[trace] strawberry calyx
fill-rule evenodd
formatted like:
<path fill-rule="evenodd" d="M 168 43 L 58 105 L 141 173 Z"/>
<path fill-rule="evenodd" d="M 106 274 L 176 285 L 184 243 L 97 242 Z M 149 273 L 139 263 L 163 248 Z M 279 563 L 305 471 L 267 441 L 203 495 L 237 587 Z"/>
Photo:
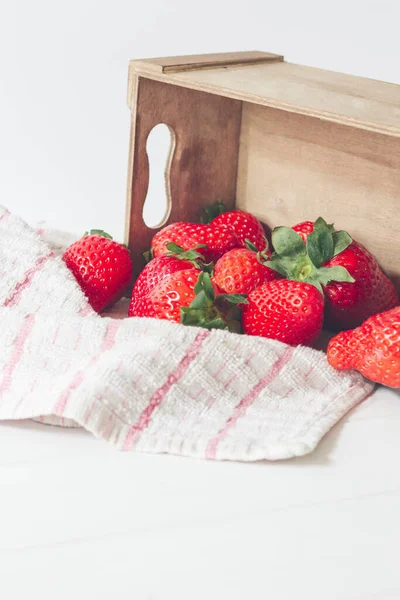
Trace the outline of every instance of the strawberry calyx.
<path fill-rule="evenodd" d="M 258 262 L 263 265 L 267 266 L 269 266 L 265 263 L 271 260 L 271 255 L 269 249 L 269 244 L 267 239 L 265 237 L 265 248 L 261 251 L 259 251 L 257 247 L 248 239 L 246 237 L 245 241 L 246 247 L 247 249 L 256 253 Z"/>
<path fill-rule="evenodd" d="M 200 219 L 201 224 L 208 224 L 215 218 L 221 214 L 230 211 L 222 201 L 218 201 L 213 204 L 204 208 L 201 214 Z"/>
<path fill-rule="evenodd" d="M 83 234 L 83 238 L 88 236 L 95 235 L 108 239 L 113 241 L 113 237 L 109 234 L 103 230 L 99 229 L 92 229 L 88 231 L 87 231 Z M 127 245 L 123 243 L 118 243 L 122 246 L 130 253 L 130 249 Z"/>
<path fill-rule="evenodd" d="M 205 263 L 205 256 L 197 251 L 202 248 L 208 248 L 207 244 L 198 244 L 193 248 L 185 251 L 182 247 L 178 245 L 173 242 L 166 243 L 166 247 L 168 250 L 166 256 L 172 257 L 192 263 L 194 267 L 198 268 L 203 271 L 212 274 L 214 269 L 214 262 Z"/>
<path fill-rule="evenodd" d="M 83 236 L 84 237 L 91 235 L 98 235 L 105 238 L 112 240 L 113 240 L 113 237 L 109 234 L 103 230 L 99 229 L 92 229 L 90 230 L 85 232 Z"/>
<path fill-rule="evenodd" d="M 333 224 L 327 224 L 325 220 L 320 217 L 314 222 L 314 231 L 308 235 L 305 243 L 299 234 L 289 227 L 276 227 L 272 233 L 272 242 L 274 249 L 271 259 L 263 263 L 288 279 L 312 284 L 322 293 L 323 287 L 332 282 L 345 282 L 354 283 L 354 279 L 345 267 L 339 266 L 330 267 L 324 266 L 327 262 L 345 250 L 353 242 L 351 237 L 346 231 L 335 231 Z"/>
<path fill-rule="evenodd" d="M 167 256 L 171 256 L 173 257 L 191 262 L 195 264 L 199 259 L 204 261 L 205 257 L 200 253 L 196 250 L 203 248 L 207 248 L 206 244 L 197 244 L 194 248 L 185 251 L 182 247 L 173 242 L 166 243 L 166 248 L 168 249 Z"/>
<path fill-rule="evenodd" d="M 215 294 L 209 273 L 202 271 L 199 276 L 194 289 L 196 296 L 188 307 L 181 307 L 180 312 L 180 322 L 185 325 L 194 326 L 210 329 L 222 329 L 237 333 L 241 333 L 241 311 L 238 305 L 247 303 L 246 295 L 236 294 Z"/>

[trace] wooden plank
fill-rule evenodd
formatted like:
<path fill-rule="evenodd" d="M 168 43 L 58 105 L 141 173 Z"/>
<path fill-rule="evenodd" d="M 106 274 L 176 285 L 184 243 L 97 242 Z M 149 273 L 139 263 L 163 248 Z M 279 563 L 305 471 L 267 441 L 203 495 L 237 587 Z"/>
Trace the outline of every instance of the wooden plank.
<path fill-rule="evenodd" d="M 139 77 L 136 91 L 134 109 L 132 113 L 131 147 L 130 151 L 126 227 L 126 240 L 132 252 L 135 277 L 143 267 L 142 253 L 150 248 L 152 238 L 158 229 L 149 229 L 143 221 L 143 206 L 146 198 L 149 176 L 149 168 L 146 146 L 147 137 L 155 125 L 165 122 L 175 133 L 175 146 L 170 168 L 169 179 L 172 205 L 168 223 L 176 221 L 198 221 L 202 207 L 219 199 L 233 207 L 236 189 L 241 110 L 241 102 L 219 96 L 178 87 Z"/>
<path fill-rule="evenodd" d="M 400 137 L 400 86 L 393 84 L 282 62 L 273 62 L 266 64 L 248 65 L 243 67 L 231 66 L 222 68 L 204 69 L 171 73 L 157 72 L 144 61 L 131 65 L 131 71 L 135 76 L 139 72 L 149 77 L 189 88 L 208 92 L 265 106 L 277 108 L 290 112 L 316 117 L 327 121 Z"/>
<path fill-rule="evenodd" d="M 304 220 L 315 220 L 319 215 L 348 231 L 377 257 L 381 265 L 395 281 L 400 292 L 400 139 L 347 127 L 252 104 L 244 104 L 243 110 L 238 180 L 237 203 L 238 207 L 254 213 L 270 226 L 291 225 Z"/>
<path fill-rule="evenodd" d="M 131 62 L 133 69 L 139 71 L 143 68 L 152 70 L 156 73 L 170 73 L 203 69 L 220 68 L 227 66 L 233 66 L 280 62 L 285 58 L 281 55 L 258 51 L 246 51 L 244 52 L 237 52 L 214 54 L 210 54 L 192 55 L 145 59 Z"/>

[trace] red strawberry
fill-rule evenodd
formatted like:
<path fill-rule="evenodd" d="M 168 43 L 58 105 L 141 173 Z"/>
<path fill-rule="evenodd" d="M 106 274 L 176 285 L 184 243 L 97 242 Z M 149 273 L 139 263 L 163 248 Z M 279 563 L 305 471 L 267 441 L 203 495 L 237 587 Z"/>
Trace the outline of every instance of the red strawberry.
<path fill-rule="evenodd" d="M 232 210 L 234 211 L 224 212 L 212 220 L 210 224 L 213 226 L 225 227 L 233 232 L 239 240 L 242 247 L 246 247 L 246 240 L 249 240 L 259 251 L 263 251 L 267 246 L 267 242 L 264 230 L 261 223 L 256 217 L 249 213 L 241 210 Z"/>
<path fill-rule="evenodd" d="M 143 298 L 136 305 L 130 316 L 143 317 L 150 317 L 178 322 L 187 325 L 208 328 L 228 329 L 232 331 L 240 331 L 240 312 L 234 304 L 246 302 L 245 296 L 221 294 L 216 284 L 212 282 L 208 273 L 200 272 L 195 268 L 179 271 L 167 276 Z M 228 307 L 228 301 L 232 301 L 232 307 Z"/>
<path fill-rule="evenodd" d="M 305 244 L 306 243 L 307 237 L 307 236 L 314 231 L 314 223 L 311 221 L 305 221 L 303 222 L 298 224 L 292 227 L 292 229 L 298 233 L 301 237 Z"/>
<path fill-rule="evenodd" d="M 262 257 L 252 250 L 247 248 L 236 248 L 228 252 L 218 260 L 215 266 L 213 280 L 222 290 L 228 293 L 233 293 L 248 294 L 265 282 L 272 281 L 281 277 L 276 271 L 269 269 L 265 260 L 270 255 L 269 251 L 263 253 Z"/>
<path fill-rule="evenodd" d="M 330 364 L 338 370 L 356 369 L 369 379 L 375 382 L 394 388 L 400 388 L 400 306 L 389 311 L 369 317 L 361 326 L 354 330 L 341 332 L 331 340 L 328 346 L 327 356 Z"/>
<path fill-rule="evenodd" d="M 182 248 L 174 244 L 168 244 L 168 254 L 160 256 L 151 260 L 145 267 L 140 274 L 137 279 L 134 286 L 128 316 L 133 316 L 136 312 L 141 310 L 137 303 L 142 304 L 143 300 L 149 293 L 156 286 L 167 276 L 178 271 L 191 269 L 199 267 L 199 263 L 204 257 L 196 250 L 201 248 L 199 246 L 185 253 Z"/>
<path fill-rule="evenodd" d="M 191 266 L 191 268 L 178 270 L 164 277 L 151 289 L 147 295 L 140 296 L 136 302 L 131 304 L 129 311 L 129 316 L 148 317 L 152 317 L 180 322 L 180 308 L 183 306 L 188 306 L 194 299 L 196 295 L 194 291 L 194 287 L 198 279 L 199 271 Z"/>
<path fill-rule="evenodd" d="M 244 306 L 242 319 L 244 333 L 278 340 L 291 345 L 309 345 L 317 339 L 322 330 L 324 301 L 323 296 L 315 286 L 305 283 L 282 279 L 266 283 L 254 290 L 248 297 L 248 303 Z"/>
<path fill-rule="evenodd" d="M 353 242 L 348 248 L 339 255 L 330 260 L 326 265 L 332 267 L 339 265 L 345 267 L 355 280 L 355 284 L 343 283 L 331 283 L 326 289 L 326 316 L 328 326 L 335 329 L 353 328 L 372 315 L 388 310 L 398 305 L 399 301 L 394 285 L 390 280 L 381 270 L 374 257 L 360 244 Z"/>
<path fill-rule="evenodd" d="M 93 309 L 98 312 L 120 299 L 130 282 L 132 274 L 132 263 L 128 249 L 123 245 L 112 240 L 111 236 L 100 230 L 91 230 L 88 234 L 70 246 L 63 255 L 63 259 L 79 283 Z"/>
<path fill-rule="evenodd" d="M 310 246 L 316 246 L 317 254 L 321 250 L 321 234 L 333 241 L 333 250 L 336 241 L 341 240 L 346 243 L 340 245 L 336 252 L 324 256 L 323 267 L 333 268 L 338 267 L 345 268 L 353 279 L 354 283 L 343 281 L 333 281 L 325 285 L 324 290 L 326 298 L 325 308 L 326 324 L 333 329 L 351 329 L 358 326 L 371 315 L 391 309 L 399 303 L 394 285 L 381 270 L 376 260 L 365 247 L 350 238 L 345 232 L 335 232 L 332 226 L 320 219 L 315 222 L 319 233 L 317 237 L 314 233 L 315 224 L 309 221 L 301 223 L 293 227 L 306 243 L 311 233 L 316 238 Z M 315 252 L 315 248 L 311 247 L 311 253 Z M 307 249 L 310 256 L 310 248 Z"/>
<path fill-rule="evenodd" d="M 212 227 L 211 225 L 179 222 L 170 225 L 160 230 L 153 238 L 152 242 L 153 256 L 157 257 L 167 253 L 167 244 L 172 242 L 187 250 L 199 245 L 205 245 L 208 247 L 203 247 L 201 252 L 204 256 L 206 261 L 215 261 L 227 251 L 239 246 L 239 242 L 232 232 L 223 227 Z"/>

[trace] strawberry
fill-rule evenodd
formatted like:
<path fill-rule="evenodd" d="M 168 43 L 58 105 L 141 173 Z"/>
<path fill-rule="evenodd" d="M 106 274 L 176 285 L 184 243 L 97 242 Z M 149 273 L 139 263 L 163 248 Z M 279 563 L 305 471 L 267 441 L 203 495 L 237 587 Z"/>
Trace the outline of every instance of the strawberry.
<path fill-rule="evenodd" d="M 153 259 L 147 264 L 138 277 L 135 283 L 132 294 L 131 303 L 129 309 L 128 316 L 133 316 L 139 309 L 137 307 L 149 293 L 156 286 L 167 276 L 178 271 L 199 268 L 199 265 L 204 258 L 197 250 L 201 248 L 200 246 L 186 252 L 180 247 L 170 242 L 167 246 L 168 253 Z"/>
<path fill-rule="evenodd" d="M 311 221 L 306 221 L 301 223 L 300 223 L 292 227 L 292 229 L 298 233 L 302 239 L 305 244 L 308 236 L 308 235 L 314 231 L 314 223 Z"/>
<path fill-rule="evenodd" d="M 261 253 L 257 253 L 256 247 L 249 243 L 247 248 L 238 248 L 231 250 L 222 256 L 217 262 L 215 266 L 213 280 L 222 290 L 228 293 L 233 293 L 248 294 L 265 282 L 272 281 L 281 277 L 276 271 L 269 269 L 267 261 L 271 256 L 269 250 L 265 250 Z"/>
<path fill-rule="evenodd" d="M 213 226 L 224 227 L 233 232 L 239 241 L 241 247 L 246 247 L 246 240 L 248 240 L 260 251 L 266 250 L 267 242 L 262 224 L 256 217 L 249 213 L 241 210 L 236 210 L 228 211 L 222 201 L 217 203 L 204 209 L 203 221 L 208 222 Z"/>
<path fill-rule="evenodd" d="M 220 290 L 207 273 L 192 268 L 178 271 L 167 276 L 144 297 L 141 302 L 137 303 L 134 310 L 130 312 L 130 316 L 143 317 L 150 317 L 178 322 L 186 325 L 203 327 L 209 329 L 213 328 L 226 329 L 238 332 L 240 328 L 240 310 L 234 305 L 247 302 L 244 296 L 236 295 L 220 294 Z"/>
<path fill-rule="evenodd" d="M 314 286 L 306 283 L 282 279 L 265 283 L 249 294 L 248 303 L 244 306 L 242 319 L 244 333 L 278 340 L 291 345 L 309 345 L 317 339 L 322 330 L 324 301 L 322 293 Z"/>
<path fill-rule="evenodd" d="M 150 288 L 147 294 L 139 295 L 137 299 L 132 298 L 131 304 L 129 310 L 129 316 L 144 317 L 151 317 L 170 320 L 180 322 L 180 308 L 183 306 L 188 306 L 194 299 L 196 295 L 194 291 L 194 287 L 198 279 L 199 271 L 190 264 L 190 268 L 177 270 L 166 275 L 159 280 L 156 285 Z M 152 269 L 151 263 L 165 257 L 159 257 L 154 259 L 148 265 Z"/>
<path fill-rule="evenodd" d="M 100 230 L 92 230 L 82 238 L 73 244 L 64 252 L 63 259 L 74 275 L 94 310 L 100 312 L 105 308 L 121 298 L 130 282 L 132 274 L 132 263 L 128 249 L 123 245 L 113 240 L 111 236 Z"/>
<path fill-rule="evenodd" d="M 398 304 L 397 294 L 393 284 L 380 269 L 374 257 L 360 244 L 354 241 L 346 231 L 337 231 L 320 217 L 313 223 L 306 221 L 292 227 L 276 227 L 272 233 L 272 242 L 275 251 L 268 266 L 276 270 L 286 278 L 313 284 L 325 294 L 325 317 L 328 328 L 337 330 L 354 328 L 371 315 L 389 309 Z"/>
<path fill-rule="evenodd" d="M 333 267 L 337 265 L 344 266 L 355 280 L 355 284 L 337 283 L 331 283 L 326 290 L 327 325 L 334 329 L 340 329 L 353 328 L 372 315 L 388 310 L 398 305 L 399 301 L 393 282 L 381 271 L 375 258 L 360 244 L 354 242 L 348 248 L 329 262 L 329 266 Z"/>
<path fill-rule="evenodd" d="M 199 245 L 203 245 L 202 252 L 207 262 L 215 261 L 226 252 L 240 245 L 235 235 L 224 227 L 215 227 L 205 224 L 188 223 L 178 222 L 170 225 L 157 232 L 152 241 L 152 247 L 154 258 L 167 253 L 167 244 L 172 242 L 187 250 Z"/>
<path fill-rule="evenodd" d="M 328 361 L 334 367 L 340 370 L 355 369 L 361 372 L 364 376 L 373 381 L 394 388 L 400 388 L 400 306 L 391 310 L 369 317 L 358 329 L 341 332 L 330 341 L 327 352 Z"/>

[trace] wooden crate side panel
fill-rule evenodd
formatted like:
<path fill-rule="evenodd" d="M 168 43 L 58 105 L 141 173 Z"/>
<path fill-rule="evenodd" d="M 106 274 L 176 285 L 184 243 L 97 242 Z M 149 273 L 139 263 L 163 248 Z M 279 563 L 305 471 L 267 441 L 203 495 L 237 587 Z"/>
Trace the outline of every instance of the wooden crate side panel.
<path fill-rule="evenodd" d="M 143 218 L 143 207 L 148 189 L 149 165 L 146 150 L 147 137 L 155 125 L 165 122 L 175 133 L 175 146 L 170 168 L 171 211 L 167 224 L 177 221 L 198 221 L 201 208 L 219 199 L 233 207 L 236 190 L 241 111 L 241 101 L 179 87 L 139 77 L 135 93 L 136 101 L 133 106 L 126 225 L 126 240 L 131 250 L 134 264 L 134 276 L 138 274 L 143 267 L 142 253 L 150 248 L 152 238 L 157 230 L 146 227 Z"/>
<path fill-rule="evenodd" d="M 243 108 L 239 163 L 237 198 L 238 207 L 254 213 L 269 226 L 288 225 L 322 216 L 339 228 L 348 230 L 356 240 L 364 244 L 375 254 L 384 269 L 395 281 L 400 292 L 400 138 L 393 137 L 326 122 L 314 118 L 293 114 L 270 108 L 244 103 Z"/>
<path fill-rule="evenodd" d="M 390 135 L 400 137 L 400 86 L 393 84 L 360 77 L 293 64 L 274 59 L 257 64 L 247 64 L 228 66 L 221 68 L 201 68 L 177 72 L 162 72 L 159 65 L 152 65 L 143 61 L 139 63 L 132 61 L 130 67 L 131 75 L 143 74 L 149 77 L 180 86 L 204 91 L 298 114 L 310 116 L 337 123 Z"/>

